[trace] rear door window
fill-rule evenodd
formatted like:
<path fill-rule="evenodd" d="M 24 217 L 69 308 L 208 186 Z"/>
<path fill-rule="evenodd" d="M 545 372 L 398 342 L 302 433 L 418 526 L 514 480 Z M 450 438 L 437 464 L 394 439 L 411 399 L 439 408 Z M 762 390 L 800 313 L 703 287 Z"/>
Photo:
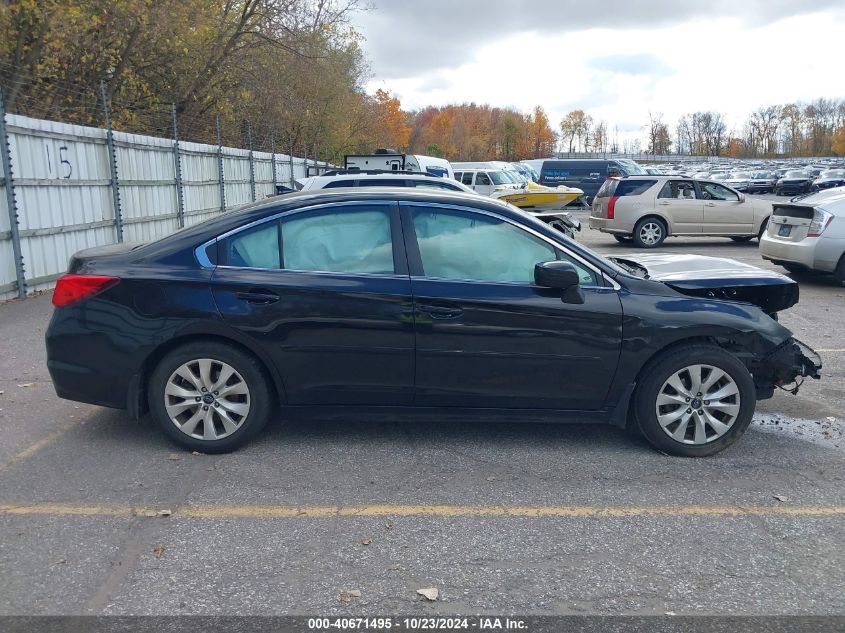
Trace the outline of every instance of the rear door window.
<path fill-rule="evenodd" d="M 473 183 L 473 172 L 464 172 L 462 175 L 461 181 L 463 184 L 471 186 Z"/>
<path fill-rule="evenodd" d="M 490 185 L 491 183 L 490 179 L 487 174 L 488 173 L 482 172 L 477 172 L 476 176 L 475 185 Z"/>
<path fill-rule="evenodd" d="M 695 199 L 697 196 L 694 182 L 687 180 L 670 180 L 665 183 L 658 195 L 658 199 Z"/>
<path fill-rule="evenodd" d="M 363 206 L 321 210 L 295 214 L 283 220 L 281 227 L 282 261 L 284 270 L 345 273 L 394 274 L 394 263 L 391 232 L 390 212 L 386 206 Z"/>

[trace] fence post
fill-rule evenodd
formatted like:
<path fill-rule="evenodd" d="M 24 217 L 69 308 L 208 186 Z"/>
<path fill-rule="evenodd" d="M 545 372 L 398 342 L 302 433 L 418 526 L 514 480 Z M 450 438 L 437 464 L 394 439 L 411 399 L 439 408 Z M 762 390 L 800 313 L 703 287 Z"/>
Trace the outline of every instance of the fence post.
<path fill-rule="evenodd" d="M 174 156 L 175 178 L 177 193 L 177 224 L 180 228 L 184 227 L 184 197 L 182 181 L 181 161 L 179 147 L 178 121 L 175 104 L 172 104 L 172 118 L 174 142 Z"/>
<path fill-rule="evenodd" d="M 247 122 L 248 145 L 249 149 L 249 169 L 251 192 L 251 198 L 253 202 L 256 200 L 255 178 L 253 148 L 251 123 Z"/>
<path fill-rule="evenodd" d="M 290 176 L 290 188 L 295 190 L 294 158 L 293 156 L 294 150 L 294 146 L 292 138 L 293 137 L 289 137 L 289 154 Z"/>
<path fill-rule="evenodd" d="M 273 190 L 272 195 L 276 195 L 277 191 L 277 172 L 275 156 L 275 142 L 274 133 L 273 131 L 270 132 L 271 152 L 271 164 L 272 170 Z"/>
<path fill-rule="evenodd" d="M 12 175 L 10 146 L 6 128 L 6 115 L 3 91 L 0 87 L 0 142 L 2 146 L 0 150 L 0 156 L 5 176 L 4 187 L 6 194 L 14 261 L 18 297 L 23 299 L 26 295 L 26 285 L 20 239 L 17 208 Z"/>
<path fill-rule="evenodd" d="M 109 101 L 105 81 L 101 80 L 100 85 L 107 135 L 107 149 L 109 157 L 110 175 L 110 185 L 113 201 L 116 235 L 118 243 L 123 241 L 123 231 L 122 210 L 121 206 L 116 153 L 114 138 L 110 114 Z"/>
<path fill-rule="evenodd" d="M 217 157 L 218 159 L 218 174 L 220 194 L 220 207 L 221 213 L 226 212 L 225 186 L 224 171 L 224 165 L 222 149 L 222 137 L 220 115 L 217 113 L 216 120 Z"/>

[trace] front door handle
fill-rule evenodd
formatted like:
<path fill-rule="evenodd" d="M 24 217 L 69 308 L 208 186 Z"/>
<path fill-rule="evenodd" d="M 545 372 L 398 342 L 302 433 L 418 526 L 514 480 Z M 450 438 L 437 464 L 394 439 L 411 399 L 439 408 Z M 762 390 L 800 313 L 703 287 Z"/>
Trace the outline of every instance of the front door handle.
<path fill-rule="evenodd" d="M 705 206 L 711 207 L 715 207 L 716 206 L 715 203 L 711 202 L 707 202 L 706 201 Z"/>
<path fill-rule="evenodd" d="M 279 296 L 273 292 L 265 290 L 259 291 L 245 291 L 236 293 L 236 298 L 252 303 L 265 305 L 274 303 L 279 301 Z"/>
<path fill-rule="evenodd" d="M 418 306 L 419 310 L 430 315 L 432 319 L 445 320 L 459 318 L 463 313 L 463 309 L 456 307 L 441 306 L 424 304 Z"/>

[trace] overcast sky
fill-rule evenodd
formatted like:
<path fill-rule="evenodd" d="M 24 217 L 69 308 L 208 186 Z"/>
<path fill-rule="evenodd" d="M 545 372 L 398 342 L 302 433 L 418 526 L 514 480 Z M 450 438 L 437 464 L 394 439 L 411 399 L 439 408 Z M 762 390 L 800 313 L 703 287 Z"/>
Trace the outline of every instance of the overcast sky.
<path fill-rule="evenodd" d="M 542 104 L 556 129 L 561 118 L 572 109 L 584 109 L 597 120 L 606 120 L 611 136 L 614 124 L 622 131 L 637 132 L 648 119 L 648 111 L 661 112 L 672 126 L 680 115 L 698 110 L 717 110 L 728 116 L 729 124 L 739 128 L 749 112 L 759 106 L 825 97 L 845 97 L 845 78 L 842 67 L 845 32 L 845 0 L 594 0 L 590 2 L 566 0 L 391 0 L 372 0 L 375 9 L 359 15 L 355 22 L 366 38 L 364 46 L 373 70 L 368 92 L 384 87 L 400 97 L 405 109 L 472 101 L 527 111 Z"/>

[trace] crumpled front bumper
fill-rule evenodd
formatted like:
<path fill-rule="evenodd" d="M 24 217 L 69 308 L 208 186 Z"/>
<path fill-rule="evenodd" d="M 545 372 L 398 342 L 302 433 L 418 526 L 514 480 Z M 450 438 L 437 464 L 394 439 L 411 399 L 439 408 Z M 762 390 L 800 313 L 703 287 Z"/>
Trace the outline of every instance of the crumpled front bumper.
<path fill-rule="evenodd" d="M 797 394 L 800 384 L 796 381 L 800 377 L 809 377 L 815 379 L 819 379 L 821 375 L 822 363 L 820 356 L 812 348 L 795 338 L 790 338 L 779 346 L 764 358 L 758 361 L 752 371 L 760 399 L 770 397 L 775 387 L 788 388 L 793 394 Z"/>

